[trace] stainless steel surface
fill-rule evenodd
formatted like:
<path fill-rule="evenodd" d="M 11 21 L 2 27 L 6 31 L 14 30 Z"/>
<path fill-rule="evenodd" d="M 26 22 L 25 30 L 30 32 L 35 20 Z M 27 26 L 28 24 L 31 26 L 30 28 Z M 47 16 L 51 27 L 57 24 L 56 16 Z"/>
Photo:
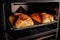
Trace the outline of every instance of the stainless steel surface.
<path fill-rule="evenodd" d="M 10 2 L 59 2 L 59 0 L 10 0 Z M 4 0 L 4 2 L 7 2 L 7 0 Z M 9 2 L 9 1 L 8 0 L 8 2 Z"/>
<path fill-rule="evenodd" d="M 29 2 L 59 2 L 59 0 L 26 0 Z"/>
<path fill-rule="evenodd" d="M 47 36 L 41 37 L 37 39 L 34 40 L 41 40 L 47 38 L 54 36 L 55 35 L 49 35 Z"/>

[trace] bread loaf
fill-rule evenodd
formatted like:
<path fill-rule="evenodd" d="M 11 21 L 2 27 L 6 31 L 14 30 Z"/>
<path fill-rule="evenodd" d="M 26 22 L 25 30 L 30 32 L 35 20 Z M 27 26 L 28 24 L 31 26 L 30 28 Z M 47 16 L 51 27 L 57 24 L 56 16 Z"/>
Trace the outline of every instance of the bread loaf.
<path fill-rule="evenodd" d="M 16 22 L 15 25 L 16 28 L 25 28 L 34 24 L 32 20 L 28 15 L 24 14 L 20 14 L 19 17 Z"/>
<path fill-rule="evenodd" d="M 16 13 L 12 15 L 9 17 L 9 18 L 10 23 L 15 26 L 12 27 L 14 28 L 25 28 L 34 24 L 33 20 L 27 15 L 22 13 Z"/>
<path fill-rule="evenodd" d="M 42 23 L 46 23 L 53 22 L 54 21 L 54 17 L 50 14 L 48 14 L 44 12 L 42 14 L 41 12 L 42 18 Z"/>
<path fill-rule="evenodd" d="M 33 13 L 30 15 L 32 19 L 39 23 L 49 23 L 54 21 L 54 16 L 50 14 L 48 14 L 45 12 L 42 13 L 36 12 L 34 13 Z"/>

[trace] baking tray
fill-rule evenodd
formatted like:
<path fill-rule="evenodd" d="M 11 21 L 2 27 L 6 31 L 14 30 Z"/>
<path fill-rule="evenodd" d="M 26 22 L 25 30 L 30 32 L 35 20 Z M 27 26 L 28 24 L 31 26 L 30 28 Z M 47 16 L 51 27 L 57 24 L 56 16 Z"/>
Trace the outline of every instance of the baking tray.
<path fill-rule="evenodd" d="M 7 21 L 8 27 L 12 30 L 16 31 L 20 30 L 24 30 L 30 28 L 39 27 L 49 25 L 56 23 L 58 23 L 58 21 L 54 21 L 50 23 L 41 24 L 29 26 L 25 28 L 14 29 L 11 24 L 10 24 L 8 20 Z"/>

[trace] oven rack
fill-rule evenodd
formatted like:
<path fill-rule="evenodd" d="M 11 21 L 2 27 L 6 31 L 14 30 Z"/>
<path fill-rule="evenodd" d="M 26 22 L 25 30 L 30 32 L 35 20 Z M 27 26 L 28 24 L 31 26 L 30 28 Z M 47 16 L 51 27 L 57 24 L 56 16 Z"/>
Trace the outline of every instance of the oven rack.
<path fill-rule="evenodd" d="M 7 34 L 6 33 L 6 38 L 12 40 L 12 39 L 17 40 L 29 40 L 39 37 L 43 37 L 47 36 L 51 35 L 55 36 L 53 35 L 56 34 L 57 29 L 51 29 L 53 30 L 43 32 L 38 34 L 28 36 L 21 38 L 14 39 L 16 38 L 14 38 L 6 32 Z M 48 38 L 49 37 L 47 37 L 47 38 Z"/>

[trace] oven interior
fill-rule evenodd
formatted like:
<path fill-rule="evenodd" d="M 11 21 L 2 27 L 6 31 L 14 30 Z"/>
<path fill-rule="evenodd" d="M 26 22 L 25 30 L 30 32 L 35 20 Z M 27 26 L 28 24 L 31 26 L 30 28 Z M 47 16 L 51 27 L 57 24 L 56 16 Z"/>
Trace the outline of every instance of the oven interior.
<path fill-rule="evenodd" d="M 17 40 L 22 40 L 22 39 L 28 40 L 31 39 L 32 40 L 32 38 L 37 38 L 37 37 L 40 37 L 46 35 L 54 34 L 56 38 L 57 24 L 58 23 L 58 20 L 56 22 L 53 23 L 50 23 L 50 24 L 44 24 L 44 25 L 40 26 L 40 24 L 39 24 L 35 26 L 34 25 L 31 27 L 30 28 L 23 28 L 23 29 L 14 30 L 14 29 L 12 29 L 12 26 L 10 24 L 8 20 L 8 18 L 12 14 L 12 11 L 11 11 L 11 3 L 5 3 L 4 7 L 6 8 L 4 10 L 5 10 L 5 23 L 6 23 L 6 28 L 5 29 L 6 29 L 6 37 L 7 37 L 7 39 L 11 39 L 11 40 L 14 39 L 15 40 L 17 39 Z M 28 10 L 25 10 L 22 7 L 18 8 L 18 10 L 16 11 L 18 14 L 19 12 L 26 13 L 29 16 L 31 14 L 35 12 L 41 12 L 42 13 L 42 12 L 45 12 L 54 15 L 54 16 L 58 14 L 56 14 L 56 11 L 54 11 L 55 8 L 59 9 L 59 3 L 58 2 L 46 2 L 44 3 L 43 1 L 42 3 L 27 3 L 26 5 L 28 5 Z M 20 5 L 20 4 L 17 4 L 17 5 Z M 15 4 L 16 5 L 16 4 Z M 23 5 L 23 4 L 22 5 Z M 34 27 L 33 26 L 34 26 Z"/>

